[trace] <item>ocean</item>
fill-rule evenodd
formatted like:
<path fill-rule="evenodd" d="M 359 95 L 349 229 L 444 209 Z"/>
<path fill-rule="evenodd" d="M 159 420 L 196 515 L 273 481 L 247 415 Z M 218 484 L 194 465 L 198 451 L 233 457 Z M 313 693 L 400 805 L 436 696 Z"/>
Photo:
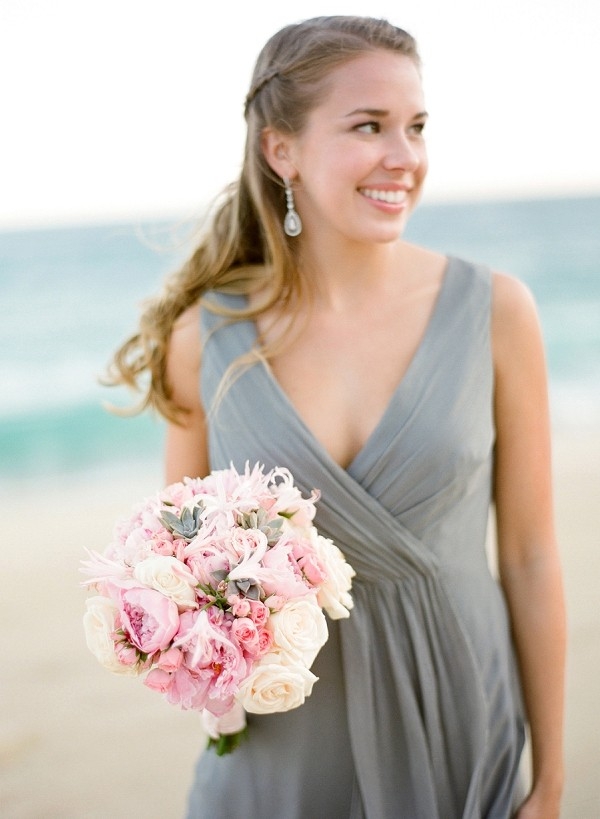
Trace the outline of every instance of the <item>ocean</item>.
<path fill-rule="evenodd" d="M 111 401 L 122 406 L 131 402 L 125 392 L 101 387 L 98 381 L 113 350 L 135 328 L 140 302 L 158 288 L 163 277 L 183 259 L 188 249 L 180 227 L 164 221 L 134 225 L 121 224 L 0 232 L 0 482 L 106 468 L 113 464 L 157 464 L 161 456 L 163 423 L 149 414 L 124 419 L 106 411 L 102 403 Z M 596 424 L 600 415 L 600 197 L 434 204 L 423 204 L 412 217 L 405 238 L 434 249 L 484 263 L 517 276 L 530 286 L 538 303 L 547 349 L 554 426 Z"/>

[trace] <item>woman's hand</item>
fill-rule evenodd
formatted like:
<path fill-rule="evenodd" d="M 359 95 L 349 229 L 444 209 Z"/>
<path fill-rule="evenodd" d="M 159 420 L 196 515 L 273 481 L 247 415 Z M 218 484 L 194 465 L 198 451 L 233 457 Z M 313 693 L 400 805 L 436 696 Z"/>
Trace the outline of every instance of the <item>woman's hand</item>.
<path fill-rule="evenodd" d="M 534 789 L 514 815 L 513 819 L 559 819 L 560 811 L 560 795 L 556 795 L 544 794 L 539 791 Z"/>

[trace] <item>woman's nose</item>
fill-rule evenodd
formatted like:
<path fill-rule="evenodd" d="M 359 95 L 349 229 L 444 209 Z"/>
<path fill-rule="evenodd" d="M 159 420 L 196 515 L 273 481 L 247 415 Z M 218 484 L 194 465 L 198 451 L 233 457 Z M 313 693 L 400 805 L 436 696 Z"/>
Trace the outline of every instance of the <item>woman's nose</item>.
<path fill-rule="evenodd" d="M 391 170 L 399 170 L 412 171 L 416 170 L 420 163 L 420 154 L 406 134 L 400 134 L 390 137 L 383 163 L 385 168 Z"/>

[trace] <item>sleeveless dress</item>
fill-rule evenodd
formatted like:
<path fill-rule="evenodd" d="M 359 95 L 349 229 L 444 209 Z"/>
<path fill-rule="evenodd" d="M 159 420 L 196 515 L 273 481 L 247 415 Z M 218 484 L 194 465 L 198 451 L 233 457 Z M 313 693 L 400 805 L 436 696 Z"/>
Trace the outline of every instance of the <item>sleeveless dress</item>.
<path fill-rule="evenodd" d="M 508 819 L 522 797 L 518 768 L 524 739 L 523 710 L 504 598 L 489 570 L 485 550 L 494 447 L 493 378 L 490 331 L 491 277 L 489 270 L 449 257 L 438 298 L 423 340 L 376 429 L 346 470 L 335 463 L 303 423 L 266 364 L 256 363 L 235 380 L 209 418 L 209 451 L 212 470 L 257 463 L 288 467 L 305 493 L 316 487 L 322 492 L 314 525 L 337 543 L 357 572 L 353 586 L 354 607 L 348 620 L 329 622 L 330 637 L 311 669 L 320 678 L 303 706 L 288 713 L 249 717 L 249 737 L 231 756 L 218 757 L 210 750 L 200 756 L 189 800 L 189 819 L 459 819 Z M 211 405 L 227 367 L 257 341 L 253 321 L 228 323 L 205 308 L 202 313 L 204 351 L 200 385 L 206 407 Z M 242 307 L 243 297 L 213 294 L 223 305 Z"/>

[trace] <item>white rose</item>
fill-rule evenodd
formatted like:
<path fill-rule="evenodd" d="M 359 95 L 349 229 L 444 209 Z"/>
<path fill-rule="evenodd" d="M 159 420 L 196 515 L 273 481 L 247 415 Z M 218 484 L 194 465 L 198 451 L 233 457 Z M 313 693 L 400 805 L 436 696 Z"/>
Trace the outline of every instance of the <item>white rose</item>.
<path fill-rule="evenodd" d="M 291 657 L 283 652 L 271 652 L 263 657 L 254 671 L 241 686 L 237 699 L 247 712 L 260 714 L 284 712 L 300 706 L 311 693 L 313 685 L 318 678 L 304 666 L 298 658 Z"/>
<path fill-rule="evenodd" d="M 137 665 L 125 665 L 119 661 L 115 652 L 115 646 L 112 636 L 114 631 L 117 612 L 117 606 L 108 598 L 101 596 L 96 596 L 86 599 L 86 611 L 83 618 L 83 623 L 87 646 L 102 666 L 115 673 L 134 676 L 140 673 Z"/>
<path fill-rule="evenodd" d="M 195 588 L 197 584 L 196 578 L 179 560 L 170 556 L 155 555 L 142 561 L 135 566 L 133 572 L 133 577 L 144 586 L 158 591 L 168 598 L 175 602 L 179 609 L 197 608 L 197 604 Z"/>
<path fill-rule="evenodd" d="M 353 606 L 353 602 L 349 593 L 355 573 L 354 569 L 348 564 L 339 548 L 330 540 L 318 535 L 314 529 L 311 533 L 311 541 L 319 558 L 323 565 L 326 573 L 326 579 L 319 589 L 317 596 L 317 602 L 327 613 L 333 619 L 349 618 L 349 611 Z"/>
<path fill-rule="evenodd" d="M 328 638 L 328 632 L 326 619 L 321 609 L 313 597 L 303 597 L 286 603 L 279 611 L 272 614 L 269 623 L 273 636 L 275 649 L 279 648 L 290 653 L 297 652 L 302 658 L 306 667 L 310 668 L 317 654 Z"/>

